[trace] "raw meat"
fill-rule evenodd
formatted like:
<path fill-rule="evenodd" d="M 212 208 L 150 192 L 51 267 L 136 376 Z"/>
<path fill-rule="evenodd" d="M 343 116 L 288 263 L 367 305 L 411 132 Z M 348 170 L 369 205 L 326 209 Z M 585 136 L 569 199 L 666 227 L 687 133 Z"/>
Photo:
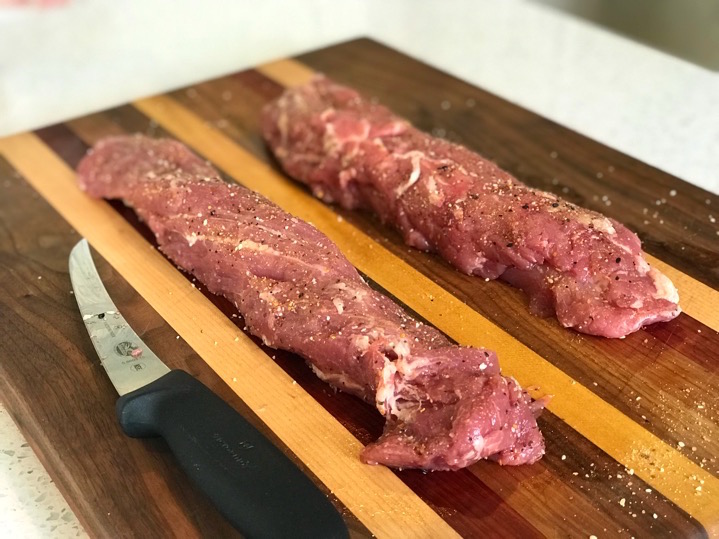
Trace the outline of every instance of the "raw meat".
<path fill-rule="evenodd" d="M 561 324 L 584 333 L 608 337 L 622 337 L 654 322 L 671 320 L 680 313 L 677 290 L 668 278 L 645 261 L 638 237 L 617 221 L 576 206 L 552 194 L 526 186 L 488 160 L 459 145 L 425 134 L 384 108 L 365 99 L 356 92 L 320 76 L 304 86 L 290 89 L 263 110 L 263 134 L 281 165 L 290 176 L 309 185 L 316 197 L 349 208 L 372 209 L 383 221 L 399 228 L 409 246 L 436 252 L 461 271 L 488 279 L 500 278 L 524 290 L 529 295 L 531 311 L 544 315 L 556 314 Z"/>
<path fill-rule="evenodd" d="M 535 419 L 543 404 L 531 401 L 513 378 L 501 376 L 496 355 L 488 350 L 454 345 L 439 331 L 413 319 L 389 298 L 370 288 L 332 242 L 312 226 L 288 214 L 263 197 L 240 186 L 223 182 L 216 171 L 178 142 L 135 136 L 101 140 L 78 165 L 79 186 L 93 197 L 120 199 L 129 204 L 154 232 L 161 250 L 173 261 L 206 285 L 211 292 L 225 296 L 237 306 L 250 331 L 272 347 L 289 350 L 305 358 L 320 378 L 375 405 L 387 420 L 383 436 L 363 450 L 362 459 L 369 463 L 430 469 L 457 469 L 487 457 L 504 464 L 533 463 L 543 455 L 544 444 Z"/>

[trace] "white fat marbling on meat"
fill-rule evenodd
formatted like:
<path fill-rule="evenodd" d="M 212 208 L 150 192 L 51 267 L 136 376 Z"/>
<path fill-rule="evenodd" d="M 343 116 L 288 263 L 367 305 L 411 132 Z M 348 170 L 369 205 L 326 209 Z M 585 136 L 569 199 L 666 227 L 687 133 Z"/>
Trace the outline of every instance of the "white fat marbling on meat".
<path fill-rule="evenodd" d="M 485 441 L 483 436 L 482 436 L 478 433 L 476 433 L 473 438 L 472 441 L 472 445 L 477 454 L 481 454 L 483 450 L 485 445 Z"/>
<path fill-rule="evenodd" d="M 616 231 L 610 220 L 606 218 L 593 218 L 591 221 L 594 226 L 595 230 L 598 230 L 605 233 L 605 234 L 612 235 L 616 234 Z"/>
<path fill-rule="evenodd" d="M 650 272 L 651 267 L 641 255 L 636 255 L 634 260 L 634 264 L 640 276 L 644 276 Z"/>
<path fill-rule="evenodd" d="M 654 268 L 650 268 L 649 273 L 656 287 L 656 293 L 652 296 L 656 299 L 665 299 L 673 303 L 678 303 L 679 298 L 678 291 L 669 278 Z"/>
<path fill-rule="evenodd" d="M 376 405 L 379 411 L 385 416 L 392 415 L 399 417 L 401 412 L 397 404 L 397 400 L 399 392 L 395 386 L 395 378 L 397 370 L 396 364 L 387 358 L 385 358 L 384 366 L 379 373 L 376 394 Z"/>
<path fill-rule="evenodd" d="M 280 256 L 281 253 L 267 245 L 258 243 L 248 239 L 242 239 L 235 248 L 235 251 L 239 251 L 244 249 L 251 250 L 258 252 L 265 252 L 269 254 Z"/>
<path fill-rule="evenodd" d="M 596 230 L 604 233 L 608 235 L 612 235 L 616 234 L 616 230 L 610 220 L 605 217 L 594 217 L 587 213 L 581 213 L 575 218 L 578 222 L 586 226 L 592 226 Z"/>
<path fill-rule="evenodd" d="M 198 238 L 198 237 L 197 233 L 193 232 L 189 235 L 186 235 L 185 238 L 187 242 L 189 247 L 191 247 L 197 242 Z"/>
<path fill-rule="evenodd" d="M 371 131 L 371 126 L 369 122 L 365 120 L 361 122 L 362 127 L 362 131 L 357 134 L 352 134 L 339 137 L 336 131 L 334 124 L 330 121 L 325 124 L 324 143 L 325 151 L 331 152 L 337 150 L 346 144 L 351 142 L 355 143 L 359 143 L 368 139 Z"/>
<path fill-rule="evenodd" d="M 410 347 L 408 343 L 404 338 L 397 343 L 391 345 L 392 350 L 396 353 L 399 358 L 410 357 Z"/>
<path fill-rule="evenodd" d="M 272 292 L 265 290 L 264 290 L 259 293 L 259 298 L 264 301 L 272 305 L 276 305 L 279 303 L 278 302 L 272 293 Z"/>
<path fill-rule="evenodd" d="M 408 179 L 407 182 L 397 187 L 395 191 L 397 196 L 398 197 L 402 196 L 408 189 L 418 181 L 421 175 L 421 159 L 425 157 L 425 153 L 418 151 L 412 151 L 405 154 L 396 155 L 397 158 L 409 158 L 411 162 L 412 170 Z"/>
<path fill-rule="evenodd" d="M 362 353 L 368 350 L 370 342 L 369 336 L 365 335 L 355 336 L 353 340 L 354 345 L 358 351 Z"/>
<path fill-rule="evenodd" d="M 313 364 L 310 364 L 310 368 L 319 379 L 340 389 L 349 392 L 361 394 L 364 390 L 364 386 L 358 384 L 352 380 L 346 375 L 341 373 L 335 373 L 329 374 L 323 372 Z"/>
<path fill-rule="evenodd" d="M 431 204 L 438 206 L 442 204 L 444 200 L 444 196 L 440 193 L 438 189 L 436 180 L 434 176 L 430 175 L 425 183 L 428 193 L 428 198 Z"/>

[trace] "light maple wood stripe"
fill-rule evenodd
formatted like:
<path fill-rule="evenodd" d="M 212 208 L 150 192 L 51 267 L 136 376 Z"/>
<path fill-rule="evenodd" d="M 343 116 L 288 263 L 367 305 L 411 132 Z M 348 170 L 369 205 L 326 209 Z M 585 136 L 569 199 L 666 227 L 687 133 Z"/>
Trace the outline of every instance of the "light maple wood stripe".
<path fill-rule="evenodd" d="M 576 430 L 704 524 L 712 522 L 719 513 L 719 481 L 680 453 L 520 342 L 348 222 L 339 220 L 329 207 L 307 193 L 202 120 L 199 116 L 166 95 L 135 101 L 136 108 L 200 153 L 233 178 L 270 199 L 289 212 L 312 223 L 330 237 L 355 266 L 439 328 L 462 344 L 488 347 L 497 351 L 504 371 L 516 377 L 524 387 L 540 386 L 542 393 L 555 395 L 548 408 Z M 703 493 L 697 497 L 695 489 L 702 482 Z M 687 477 L 697 477 L 696 481 L 690 482 Z"/>
<path fill-rule="evenodd" d="M 684 312 L 714 330 L 719 332 L 719 291 L 712 288 L 664 262 L 650 255 L 646 255 L 647 261 L 658 268 L 670 278 L 678 289 L 680 294 L 680 304 Z M 259 66 L 256 70 L 283 86 L 288 87 L 296 86 L 307 83 L 316 73 L 314 70 L 298 61 L 290 59 L 283 59 Z"/>
<path fill-rule="evenodd" d="M 316 73 L 314 70 L 302 63 L 291 59 L 280 59 L 262 65 L 257 67 L 256 70 L 281 85 L 287 87 L 297 86 L 308 82 Z"/>
<path fill-rule="evenodd" d="M 138 292 L 346 506 L 373 533 L 381 537 L 457 537 L 456 532 L 386 467 L 362 465 L 358 457 L 362 446 L 350 433 L 243 333 L 115 211 L 105 202 L 91 199 L 77 188 L 74 172 L 35 135 L 23 134 L 0 140 L 0 151 L 12 165 Z"/>

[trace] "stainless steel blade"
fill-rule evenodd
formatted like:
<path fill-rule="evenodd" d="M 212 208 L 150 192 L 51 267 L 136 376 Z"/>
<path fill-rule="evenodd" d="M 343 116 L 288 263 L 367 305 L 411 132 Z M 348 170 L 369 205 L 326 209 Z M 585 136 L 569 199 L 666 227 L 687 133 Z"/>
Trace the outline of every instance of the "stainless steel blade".
<path fill-rule="evenodd" d="M 72 249 L 69 259 L 69 271 L 75 297 L 85 324 L 94 346 L 109 377 L 120 395 L 136 390 L 170 372 L 169 368 L 152 352 L 132 329 L 114 305 L 101 280 L 93 261 L 87 241 L 83 239 Z"/>

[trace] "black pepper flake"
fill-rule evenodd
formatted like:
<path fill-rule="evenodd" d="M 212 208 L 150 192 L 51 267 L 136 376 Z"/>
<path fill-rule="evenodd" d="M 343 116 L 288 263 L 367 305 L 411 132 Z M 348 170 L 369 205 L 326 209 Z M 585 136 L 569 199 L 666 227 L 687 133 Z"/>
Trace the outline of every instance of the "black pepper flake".
<path fill-rule="evenodd" d="M 512 248 L 514 245 L 514 243 L 512 242 L 510 242 L 506 244 L 507 247 Z"/>
<path fill-rule="evenodd" d="M 529 209 L 529 205 L 527 204 L 525 204 L 521 206 L 521 208 L 526 210 Z"/>
<path fill-rule="evenodd" d="M 621 257 L 617 257 L 615 261 L 618 265 L 621 261 Z"/>
<path fill-rule="evenodd" d="M 555 208 L 559 207 L 559 203 L 555 202 L 550 205 L 554 208 Z"/>

